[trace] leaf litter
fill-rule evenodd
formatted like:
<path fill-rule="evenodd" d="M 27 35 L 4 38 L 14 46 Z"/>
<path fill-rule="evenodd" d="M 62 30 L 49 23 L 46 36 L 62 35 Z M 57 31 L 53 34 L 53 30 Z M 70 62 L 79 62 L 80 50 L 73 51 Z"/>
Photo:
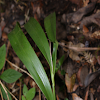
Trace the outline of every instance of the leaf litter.
<path fill-rule="evenodd" d="M 59 42 L 59 46 L 58 51 L 59 55 L 57 60 L 59 60 L 62 55 L 65 54 L 65 57 L 64 62 L 59 70 L 59 74 L 57 73 L 56 77 L 57 93 L 60 95 L 57 95 L 60 100 L 67 98 L 70 100 L 84 100 L 82 99 L 87 98 L 87 100 L 93 100 L 89 98 L 93 98 L 99 100 L 100 100 L 100 95 L 99 97 L 100 89 L 100 69 L 99 71 L 100 63 L 100 47 L 100 16 L 99 18 L 100 12 L 99 13 L 100 7 L 99 8 L 100 3 L 100 0 L 64 0 L 60 1 L 56 0 L 52 1 L 53 0 L 44 0 L 46 1 L 40 0 L 27 1 L 21 0 L 23 1 L 17 1 L 15 0 L 10 3 L 7 1 L 2 4 L 1 4 L 0 8 L 1 16 L 0 23 L 3 28 L 3 31 L 1 27 L 0 33 L 2 36 L 0 35 L 1 39 L 0 40 L 0 47 L 4 42 L 8 43 L 8 41 L 7 34 L 12 30 L 14 26 L 17 21 L 21 23 L 22 30 L 24 31 L 26 36 L 30 42 L 37 53 L 40 52 L 36 46 L 23 28 L 23 24 L 27 22 L 29 19 L 29 17 L 33 17 L 41 24 L 43 28 L 43 19 L 52 12 L 56 11 L 57 23 L 57 39 Z M 19 59 L 17 58 L 15 53 L 9 45 L 7 56 L 8 60 L 19 66 L 26 71 L 27 71 L 25 67 Z M 38 88 L 36 84 L 29 76 L 22 72 L 24 80 L 22 81 L 29 87 L 27 88 L 36 87 L 37 91 L 36 99 L 37 98 L 39 98 L 40 93 Z M 23 88 L 20 88 L 20 81 L 18 81 L 13 84 L 7 85 L 17 98 L 19 98 L 18 92 Z M 46 66 L 48 65 L 46 61 L 43 58 L 41 53 L 39 53 L 39 57 L 42 61 L 43 65 Z M 9 68 L 13 68 L 12 65 L 7 64 L 6 62 L 7 67 L 2 70 L 2 73 L 5 69 Z M 49 77 L 49 69 L 48 67 L 44 67 Z M 88 93 L 91 92 L 91 87 L 95 92 L 91 94 Z M 41 99 L 44 100 L 45 97 L 42 94 Z M 63 70 L 66 73 L 62 74 Z M 87 93 L 86 90 L 87 88 L 89 88 Z M 2 22 L 6 24 L 4 26 Z M 65 87 L 62 90 L 61 87 Z M 4 5 L 7 5 L 8 2 L 8 7 Z M 62 81 L 64 82 L 58 82 L 60 81 L 58 80 Z M 70 98 L 71 95 L 71 99 Z"/>

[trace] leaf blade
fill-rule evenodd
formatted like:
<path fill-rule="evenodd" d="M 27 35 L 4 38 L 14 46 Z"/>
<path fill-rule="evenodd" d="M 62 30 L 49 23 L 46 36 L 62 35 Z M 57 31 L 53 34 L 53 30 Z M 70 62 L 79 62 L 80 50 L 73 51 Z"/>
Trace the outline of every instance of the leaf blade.
<path fill-rule="evenodd" d="M 57 63 L 55 71 L 56 73 L 62 64 L 63 64 L 65 55 L 63 55 L 59 60 L 58 65 Z"/>
<path fill-rule="evenodd" d="M 50 84 L 46 74 L 42 65 L 40 61 L 34 51 L 27 39 L 20 28 L 18 24 L 17 23 L 14 29 L 8 36 L 8 37 L 13 48 L 17 55 L 24 64 L 28 70 L 29 72 L 30 73 L 37 84 L 48 100 L 52 100 L 52 92 Z"/>
<path fill-rule="evenodd" d="M 28 91 L 28 89 L 26 85 L 24 83 L 23 90 L 23 94 L 25 97 Z"/>
<path fill-rule="evenodd" d="M 0 78 L 6 82 L 7 83 L 12 83 L 19 79 L 22 75 L 22 74 L 12 69 L 9 69 L 5 71 L 0 75 Z"/>
<path fill-rule="evenodd" d="M 57 53 L 58 46 L 58 42 L 56 41 L 57 42 L 53 43 L 53 51 L 52 55 L 53 67 L 53 73 L 55 74 L 56 63 Z"/>
<path fill-rule="evenodd" d="M 31 88 L 27 93 L 26 95 L 26 99 L 28 100 L 32 100 L 34 98 L 36 90 L 35 92 L 35 88 Z"/>
<path fill-rule="evenodd" d="M 26 99 L 22 94 L 22 100 L 26 100 Z"/>
<path fill-rule="evenodd" d="M 26 30 L 27 30 L 28 33 L 34 41 L 44 56 L 51 67 L 50 51 L 50 50 L 48 42 L 44 32 L 42 28 L 38 22 L 33 18 L 31 17 L 28 22 L 24 25 Z"/>
<path fill-rule="evenodd" d="M 56 40 L 56 16 L 55 12 L 51 14 L 44 19 L 44 24 L 47 34 L 47 35 L 51 42 L 55 42 Z"/>

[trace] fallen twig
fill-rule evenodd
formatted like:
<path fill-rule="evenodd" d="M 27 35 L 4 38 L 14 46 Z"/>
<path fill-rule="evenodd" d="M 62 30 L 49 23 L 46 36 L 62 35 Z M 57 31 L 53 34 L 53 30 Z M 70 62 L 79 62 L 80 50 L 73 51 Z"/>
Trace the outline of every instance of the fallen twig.
<path fill-rule="evenodd" d="M 7 99 L 9 100 L 9 97 L 6 89 L 5 88 L 5 87 L 1 81 L 0 79 L 0 83 L 5 92 L 7 96 Z"/>
<path fill-rule="evenodd" d="M 15 100 L 18 100 L 8 89 L 4 86 L 6 89 L 11 95 Z"/>
<path fill-rule="evenodd" d="M 3 97 L 3 96 L 0 88 L 0 91 L 1 99 L 4 100 Z"/>
<path fill-rule="evenodd" d="M 61 43 L 58 44 L 69 49 L 79 52 L 79 51 L 83 51 L 96 50 L 100 50 L 100 48 L 96 47 L 81 47 L 83 48 L 79 47 L 74 47 L 65 45 Z"/>

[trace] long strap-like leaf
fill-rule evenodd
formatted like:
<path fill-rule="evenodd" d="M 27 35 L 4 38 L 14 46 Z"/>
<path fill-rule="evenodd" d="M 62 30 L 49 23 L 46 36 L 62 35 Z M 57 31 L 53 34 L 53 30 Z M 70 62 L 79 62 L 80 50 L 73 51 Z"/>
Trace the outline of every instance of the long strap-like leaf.
<path fill-rule="evenodd" d="M 47 40 L 46 36 L 42 28 L 38 22 L 33 18 L 31 17 L 29 21 L 25 24 L 25 29 L 26 29 L 28 33 L 36 44 L 46 59 L 49 65 L 51 66 L 51 62 L 50 53 L 50 49 L 49 44 Z"/>
<path fill-rule="evenodd" d="M 52 13 L 45 18 L 44 20 L 44 24 L 47 34 L 47 35 L 51 42 L 55 42 L 56 40 L 56 16 L 55 12 L 53 13 Z"/>
<path fill-rule="evenodd" d="M 33 49 L 26 38 L 19 26 L 18 23 L 17 24 L 14 29 L 8 36 L 8 37 L 13 48 L 17 55 L 20 59 L 25 65 L 29 72 L 32 76 L 35 81 L 44 94 L 48 100 L 54 100 L 52 99 L 53 97 L 51 87 L 48 79 L 44 69 L 40 61 L 35 53 Z"/>

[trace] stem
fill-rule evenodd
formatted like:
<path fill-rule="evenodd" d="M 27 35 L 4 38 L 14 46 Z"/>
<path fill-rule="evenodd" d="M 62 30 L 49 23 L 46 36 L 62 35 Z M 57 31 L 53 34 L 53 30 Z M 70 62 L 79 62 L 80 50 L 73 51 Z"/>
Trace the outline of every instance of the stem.
<path fill-rule="evenodd" d="M 50 65 L 51 71 L 51 76 L 53 72 L 53 66 L 52 59 L 51 48 L 51 42 L 49 42 L 50 47 L 50 51 L 51 63 L 51 67 Z"/>
<path fill-rule="evenodd" d="M 55 84 L 54 73 L 52 77 L 52 82 L 53 94 L 53 99 L 56 100 L 55 93 Z"/>
<path fill-rule="evenodd" d="M 51 42 L 49 42 L 50 44 L 50 51 L 51 63 L 50 70 L 52 83 L 53 93 L 53 100 L 56 100 L 55 93 L 55 79 L 54 78 L 55 74 L 53 68 L 54 67 L 52 61 L 52 60 L 51 47 Z"/>

